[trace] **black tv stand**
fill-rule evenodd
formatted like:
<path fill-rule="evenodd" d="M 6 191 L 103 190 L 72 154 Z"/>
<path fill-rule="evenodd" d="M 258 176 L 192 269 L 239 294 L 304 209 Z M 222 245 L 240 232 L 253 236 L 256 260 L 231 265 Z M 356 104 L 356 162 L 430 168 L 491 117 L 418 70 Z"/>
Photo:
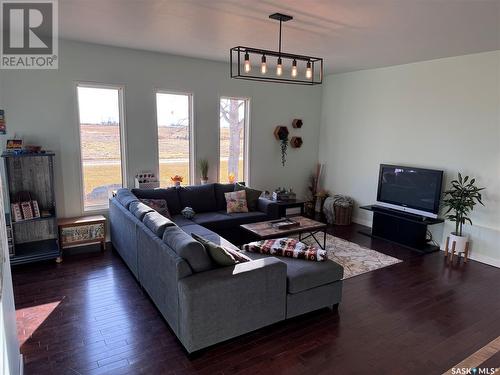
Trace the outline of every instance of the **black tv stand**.
<path fill-rule="evenodd" d="M 371 231 L 360 231 L 360 233 L 370 236 L 370 237 L 383 239 L 403 246 L 420 253 L 431 253 L 439 250 L 439 246 L 433 245 L 427 241 L 427 226 L 444 222 L 444 219 L 438 219 L 408 213 L 376 205 L 368 205 L 359 208 L 373 212 L 373 222 Z"/>

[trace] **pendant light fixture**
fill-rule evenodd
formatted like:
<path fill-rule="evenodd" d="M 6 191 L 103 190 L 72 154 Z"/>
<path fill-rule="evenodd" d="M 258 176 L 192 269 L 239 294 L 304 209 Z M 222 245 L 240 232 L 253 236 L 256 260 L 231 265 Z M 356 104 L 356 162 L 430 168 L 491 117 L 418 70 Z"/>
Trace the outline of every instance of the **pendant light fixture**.
<path fill-rule="evenodd" d="M 247 51 L 245 54 L 244 69 L 245 73 L 246 73 L 250 72 L 251 68 L 249 53 Z"/>
<path fill-rule="evenodd" d="M 323 58 L 288 53 L 282 52 L 282 23 L 292 20 L 292 16 L 279 13 L 273 13 L 269 18 L 279 21 L 279 38 L 278 51 L 266 50 L 250 47 L 239 46 L 231 48 L 230 53 L 230 68 L 231 78 L 271 82 L 308 85 L 316 85 L 322 83 L 323 71 Z M 260 58 L 261 63 L 259 75 L 259 70 L 252 70 L 251 60 L 255 62 Z M 276 61 L 276 67 L 268 67 L 267 59 L 269 56 L 273 57 L 272 61 Z"/>

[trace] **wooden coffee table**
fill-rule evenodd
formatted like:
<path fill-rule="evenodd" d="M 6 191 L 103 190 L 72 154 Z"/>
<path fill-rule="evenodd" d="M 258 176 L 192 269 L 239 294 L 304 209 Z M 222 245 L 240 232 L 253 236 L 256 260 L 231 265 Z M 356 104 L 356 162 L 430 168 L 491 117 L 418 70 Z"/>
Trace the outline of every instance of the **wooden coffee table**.
<path fill-rule="evenodd" d="M 279 229 L 272 226 L 272 223 L 277 220 L 266 221 L 241 225 L 242 228 L 253 234 L 260 239 L 267 239 L 285 237 L 294 234 L 299 234 L 299 242 L 308 238 L 313 238 L 320 247 L 321 249 L 325 249 L 326 245 L 326 231 L 327 225 L 323 223 L 301 216 L 293 216 L 288 218 L 299 223 L 299 226 L 288 229 Z M 322 245 L 315 235 L 322 232 L 323 235 Z"/>

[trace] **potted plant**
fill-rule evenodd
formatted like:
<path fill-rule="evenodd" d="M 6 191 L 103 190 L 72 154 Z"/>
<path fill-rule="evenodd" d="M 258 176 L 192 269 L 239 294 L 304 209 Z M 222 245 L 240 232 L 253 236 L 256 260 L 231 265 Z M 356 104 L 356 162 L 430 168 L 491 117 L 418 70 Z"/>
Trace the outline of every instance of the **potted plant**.
<path fill-rule="evenodd" d="M 447 209 L 445 213 L 447 219 L 455 222 L 455 231 L 450 234 L 448 243 L 453 244 L 455 241 L 455 251 L 458 253 L 465 251 L 468 240 L 468 236 L 463 234 L 463 226 L 466 222 L 472 225 L 469 215 L 473 210 L 475 205 L 479 203 L 484 206 L 482 202 L 482 196 L 480 192 L 486 188 L 475 187 L 475 178 L 469 179 L 469 176 L 462 177 L 458 172 L 458 179 L 452 180 L 450 189 L 444 192 L 443 206 Z"/>
<path fill-rule="evenodd" d="M 275 129 L 274 134 L 275 138 L 280 142 L 281 158 L 282 167 L 283 166 L 285 166 L 286 161 L 287 151 L 289 139 L 289 132 L 287 127 L 285 126 L 277 126 Z"/>
<path fill-rule="evenodd" d="M 203 159 L 199 160 L 199 167 L 201 175 L 201 184 L 203 185 L 208 183 L 208 176 L 209 164 L 207 159 Z"/>

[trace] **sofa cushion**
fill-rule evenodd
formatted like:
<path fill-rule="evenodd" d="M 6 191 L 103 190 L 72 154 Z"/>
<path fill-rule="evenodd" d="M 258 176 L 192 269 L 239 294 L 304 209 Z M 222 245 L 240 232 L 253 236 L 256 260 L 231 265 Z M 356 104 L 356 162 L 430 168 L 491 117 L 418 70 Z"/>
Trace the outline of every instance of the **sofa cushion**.
<path fill-rule="evenodd" d="M 167 245 L 182 258 L 186 260 L 194 272 L 201 272 L 213 268 L 213 264 L 203 245 L 199 242 L 195 240 L 182 229 L 176 226 L 170 226 L 165 229 L 163 236 L 163 242 Z"/>
<path fill-rule="evenodd" d="M 226 200 L 224 194 L 228 192 L 233 192 L 235 188 L 235 184 L 226 184 L 216 183 L 214 184 L 216 203 L 217 207 L 217 211 L 226 210 L 227 205 Z"/>
<path fill-rule="evenodd" d="M 131 191 L 125 188 L 120 188 L 122 189 L 118 189 L 115 196 L 118 201 L 119 202 L 126 208 L 128 209 L 131 203 L 135 201 L 138 201 L 138 199 L 135 195 L 131 193 Z"/>
<path fill-rule="evenodd" d="M 187 225 L 191 225 L 195 224 L 192 220 L 188 219 L 187 219 L 181 214 L 176 214 L 178 215 L 173 215 L 171 219 L 174 223 L 180 227 L 186 226 Z"/>
<path fill-rule="evenodd" d="M 258 203 L 259 199 L 262 194 L 262 191 L 250 188 L 245 186 L 238 183 L 237 183 L 234 190 L 237 191 L 245 190 L 246 194 L 246 196 L 247 206 L 249 211 L 257 211 L 258 207 Z"/>
<path fill-rule="evenodd" d="M 170 214 L 173 215 L 179 214 L 182 209 L 178 193 L 178 190 L 175 186 L 170 188 L 146 189 L 132 189 L 131 191 L 137 198 L 142 199 L 166 199 L 168 208 Z"/>
<path fill-rule="evenodd" d="M 287 264 L 287 292 L 293 294 L 298 293 L 310 289 L 335 282 L 341 280 L 343 277 L 343 267 L 331 260 L 320 262 L 313 262 L 305 260 L 282 257 L 278 259 Z M 245 255 L 252 259 L 260 259 L 270 256 L 256 253 L 245 252 Z"/>
<path fill-rule="evenodd" d="M 214 184 L 213 184 L 187 186 L 178 188 L 179 197 L 182 208 L 186 207 L 190 207 L 197 213 L 216 211 L 216 205 Z"/>
<path fill-rule="evenodd" d="M 243 224 L 246 224 L 266 220 L 267 216 L 261 212 L 234 213 L 228 214 L 223 211 L 217 212 L 210 212 L 198 214 L 191 220 L 193 222 L 213 230 L 236 228 Z"/>
<path fill-rule="evenodd" d="M 129 207 L 129 211 L 138 219 L 142 221 L 145 215 L 149 212 L 155 211 L 152 208 L 145 204 L 139 201 L 134 201 L 130 203 Z"/>
<path fill-rule="evenodd" d="M 215 212 L 207 212 L 203 213 L 200 213 L 195 216 L 191 221 L 197 224 L 209 227 L 216 227 L 218 222 L 224 222 L 230 220 L 230 218 L 227 214 L 223 213 Z"/>
<path fill-rule="evenodd" d="M 209 229 L 205 227 L 191 222 L 191 225 L 185 225 L 181 227 L 185 232 L 189 235 L 195 234 L 201 236 L 207 236 L 215 234 L 215 232 L 214 232 Z"/>
<path fill-rule="evenodd" d="M 175 226 L 175 223 L 170 220 L 162 215 L 155 211 L 153 211 L 146 214 L 143 219 L 143 224 L 147 227 L 159 237 L 162 238 L 166 227 L 169 226 Z"/>
<path fill-rule="evenodd" d="M 235 226 L 263 221 L 269 220 L 266 214 L 262 212 L 258 211 L 253 211 L 255 212 L 239 213 L 233 213 L 227 214 L 231 219 Z"/>

